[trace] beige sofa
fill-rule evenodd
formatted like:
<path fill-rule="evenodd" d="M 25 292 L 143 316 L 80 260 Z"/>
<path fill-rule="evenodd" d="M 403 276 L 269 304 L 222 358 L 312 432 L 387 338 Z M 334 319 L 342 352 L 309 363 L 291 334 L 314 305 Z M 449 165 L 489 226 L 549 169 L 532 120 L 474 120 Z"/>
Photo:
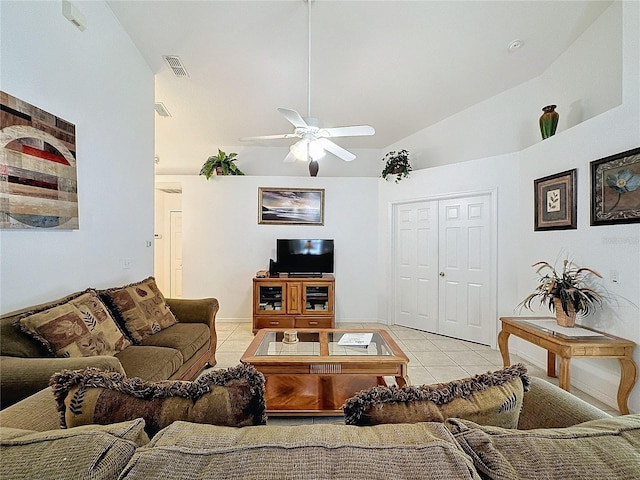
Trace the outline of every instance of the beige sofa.
<path fill-rule="evenodd" d="M 14 326 L 13 321 L 23 313 L 45 309 L 50 305 L 58 305 L 77 296 L 82 292 L 77 292 L 62 299 L 8 313 L 0 317 L 0 401 L 3 409 L 37 392 L 47 388 L 52 374 L 65 369 L 75 370 L 93 367 L 125 374 L 129 377 L 139 377 L 144 380 L 153 381 L 172 379 L 192 379 L 207 365 L 215 365 L 215 353 L 217 342 L 215 326 L 215 317 L 219 307 L 217 299 L 164 299 L 178 322 L 173 325 L 143 339 L 137 346 L 133 344 L 111 356 L 102 355 L 73 358 L 62 358 L 52 357 L 43 346 Z"/>
<path fill-rule="evenodd" d="M 613 417 L 543 380 L 532 378 L 530 390 L 525 394 L 517 431 L 483 426 L 452 418 L 444 423 L 393 424 L 368 427 L 334 424 L 313 424 L 298 426 L 272 425 L 237 428 L 176 421 L 159 432 L 148 442 L 143 430 L 144 420 L 101 426 L 90 425 L 63 430 L 58 429 L 60 420 L 51 391 L 44 390 L 0 412 L 0 453 L 2 478 L 75 478 L 136 479 L 162 478 L 181 479 L 207 478 L 240 479 L 445 479 L 559 479 L 605 478 L 612 480 L 640 478 L 640 415 Z"/>

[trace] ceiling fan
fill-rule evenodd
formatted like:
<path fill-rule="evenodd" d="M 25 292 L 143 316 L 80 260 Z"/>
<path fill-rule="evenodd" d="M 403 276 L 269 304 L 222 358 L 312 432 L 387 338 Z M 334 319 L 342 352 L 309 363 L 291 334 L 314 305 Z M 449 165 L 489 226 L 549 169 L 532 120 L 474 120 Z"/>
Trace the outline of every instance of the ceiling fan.
<path fill-rule="evenodd" d="M 319 119 L 311 117 L 311 40 L 312 36 L 311 5 L 314 0 L 305 0 L 308 4 L 308 84 L 307 107 L 307 117 L 302 117 L 297 111 L 284 108 L 277 109 L 294 127 L 293 133 L 245 137 L 241 137 L 239 141 L 248 141 L 295 138 L 300 139 L 290 147 L 290 151 L 285 158 L 284 162 L 292 162 L 296 160 L 310 161 L 310 172 L 314 163 L 326 153 L 327 151 L 345 161 L 351 161 L 357 158 L 354 154 L 333 142 L 330 138 L 353 136 L 366 136 L 375 134 L 374 128 L 368 125 L 359 125 L 323 128 Z M 317 162 L 315 168 L 317 173 Z"/>

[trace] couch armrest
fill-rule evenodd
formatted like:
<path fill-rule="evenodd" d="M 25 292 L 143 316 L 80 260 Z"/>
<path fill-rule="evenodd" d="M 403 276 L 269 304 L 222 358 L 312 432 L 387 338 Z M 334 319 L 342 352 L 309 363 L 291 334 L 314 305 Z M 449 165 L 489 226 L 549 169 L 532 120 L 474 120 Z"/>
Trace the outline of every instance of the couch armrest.
<path fill-rule="evenodd" d="M 41 390 L 48 388 L 50 379 L 53 374 L 65 369 L 77 370 L 92 367 L 124 374 L 124 370 L 117 357 L 107 356 L 97 356 L 74 358 L 28 358 L 5 356 L 0 356 L 0 370 L 2 374 L 0 385 L 1 405 L 2 409 Z"/>
<path fill-rule="evenodd" d="M 0 426 L 28 430 L 39 431 L 56 430 L 61 428 L 61 416 L 58 410 L 56 401 L 51 388 L 46 388 L 0 411 Z"/>
<path fill-rule="evenodd" d="M 183 299 L 165 298 L 166 303 L 179 322 L 186 323 L 206 323 L 211 328 L 215 326 L 215 317 L 219 308 L 218 300 L 214 298 L 198 299 Z"/>
<path fill-rule="evenodd" d="M 592 420 L 610 417 L 610 415 L 568 392 L 542 379 L 535 377 L 531 377 L 530 390 L 524 394 L 523 406 L 521 411 L 518 428 L 524 430 L 539 428 L 558 428 L 567 427 Z"/>
<path fill-rule="evenodd" d="M 210 360 L 207 361 L 212 365 L 216 365 L 215 354 L 217 347 L 217 335 L 215 327 L 215 318 L 219 308 L 218 300 L 214 298 L 194 299 L 185 299 L 165 298 L 166 303 L 179 322 L 184 323 L 204 323 L 208 325 L 210 332 Z"/>

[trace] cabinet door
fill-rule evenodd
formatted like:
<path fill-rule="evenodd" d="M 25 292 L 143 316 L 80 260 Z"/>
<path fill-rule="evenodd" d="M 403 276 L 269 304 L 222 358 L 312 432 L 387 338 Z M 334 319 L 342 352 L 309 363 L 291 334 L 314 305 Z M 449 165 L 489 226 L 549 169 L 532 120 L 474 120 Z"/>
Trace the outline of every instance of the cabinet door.
<path fill-rule="evenodd" d="M 286 308 L 287 292 L 285 286 L 285 282 L 271 281 L 264 281 L 254 283 L 254 315 L 282 315 L 286 314 Z"/>
<path fill-rule="evenodd" d="M 302 312 L 301 308 L 302 294 L 301 290 L 302 286 L 300 282 L 287 282 L 286 286 L 287 302 L 287 314 L 298 314 Z"/>
<path fill-rule="evenodd" d="M 303 307 L 302 312 L 306 315 L 333 315 L 334 301 L 333 282 L 305 282 L 303 285 Z"/>

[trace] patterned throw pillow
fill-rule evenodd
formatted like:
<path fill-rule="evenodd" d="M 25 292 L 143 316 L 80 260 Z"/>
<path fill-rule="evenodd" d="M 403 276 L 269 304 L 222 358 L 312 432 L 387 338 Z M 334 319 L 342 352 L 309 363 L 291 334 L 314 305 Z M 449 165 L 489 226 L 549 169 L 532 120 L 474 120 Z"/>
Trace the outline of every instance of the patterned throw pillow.
<path fill-rule="evenodd" d="M 61 416 L 61 427 L 66 428 L 89 424 L 107 424 L 141 418 L 145 420 L 145 430 L 149 436 L 175 421 L 180 420 L 189 422 L 238 427 L 266 424 L 264 392 L 264 376 L 251 365 L 242 364 L 235 367 L 203 374 L 194 382 L 182 381 L 143 382 L 140 378 L 127 378 L 122 374 L 91 368 L 76 371 L 66 370 L 53 375 L 50 382 Z"/>
<path fill-rule="evenodd" d="M 101 297 L 115 318 L 124 329 L 127 335 L 134 343 L 139 344 L 142 339 L 175 324 L 177 320 L 167 306 L 164 297 L 158 288 L 153 277 L 149 277 L 143 281 L 122 287 L 105 290 L 100 292 Z"/>
<path fill-rule="evenodd" d="M 360 392 L 346 401 L 344 407 L 345 423 L 355 425 L 370 425 L 394 423 L 411 423 L 432 421 L 443 422 L 449 418 L 463 418 L 484 425 L 491 425 L 507 428 L 517 428 L 524 392 L 528 390 L 529 382 L 525 365 L 518 364 L 501 370 L 443 384 L 398 387 L 376 387 Z"/>
<path fill-rule="evenodd" d="M 60 357 L 83 357 L 101 355 L 107 355 L 111 356 L 127 347 L 130 343 L 120 330 L 95 291 L 89 290 L 81 295 L 64 303 L 36 313 L 29 312 L 20 316 L 15 320 L 14 325 L 44 345 L 51 354 Z"/>

